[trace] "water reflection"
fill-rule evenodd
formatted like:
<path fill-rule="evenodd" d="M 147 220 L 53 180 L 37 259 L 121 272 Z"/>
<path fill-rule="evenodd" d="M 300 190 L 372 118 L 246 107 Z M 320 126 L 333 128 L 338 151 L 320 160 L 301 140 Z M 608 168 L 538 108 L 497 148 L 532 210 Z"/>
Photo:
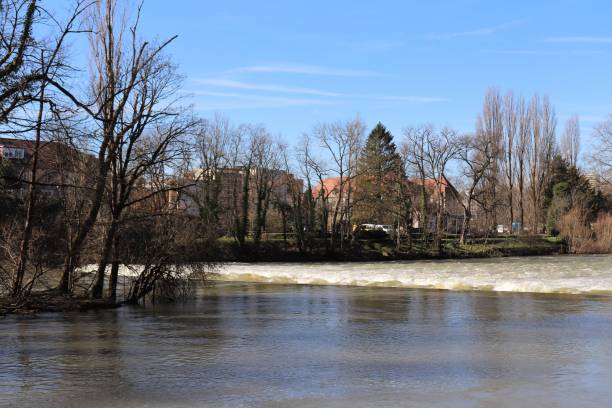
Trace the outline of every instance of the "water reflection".
<path fill-rule="evenodd" d="M 511 406 L 532 404 L 562 406 L 606 406 L 612 397 L 607 381 L 612 376 L 612 302 L 610 298 L 381 288 L 220 283 L 189 303 L 63 315 L 52 314 L 35 317 L 7 317 L 0 321 L 0 406 L 91 406 L 289 406 L 445 406 Z"/>

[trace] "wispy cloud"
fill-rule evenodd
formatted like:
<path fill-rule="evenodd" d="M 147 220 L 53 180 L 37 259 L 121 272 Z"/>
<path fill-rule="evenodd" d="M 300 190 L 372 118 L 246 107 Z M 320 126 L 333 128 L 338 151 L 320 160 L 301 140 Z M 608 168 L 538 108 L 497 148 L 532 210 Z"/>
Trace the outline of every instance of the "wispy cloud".
<path fill-rule="evenodd" d="M 228 79 L 195 79 L 194 82 L 205 85 L 223 88 L 237 89 L 259 91 L 281 93 L 290 93 L 321 96 L 326 97 L 343 97 L 344 101 L 351 100 L 360 100 L 367 99 L 381 101 L 431 103 L 440 102 L 448 102 L 450 99 L 437 96 L 397 95 L 379 95 L 357 94 L 343 94 L 335 92 L 329 92 L 308 88 L 290 87 L 275 85 L 263 85 L 247 83 Z M 259 95 L 205 90 L 198 90 L 189 92 L 193 95 L 246 99 L 257 99 L 282 100 L 282 98 Z M 330 103 L 329 99 L 324 100 L 316 99 L 285 98 L 285 99 L 301 103 L 304 102 L 325 102 Z"/>
<path fill-rule="evenodd" d="M 556 43 L 572 43 L 595 44 L 608 44 L 612 43 L 612 36 L 561 36 L 557 37 L 548 37 L 544 39 L 545 42 Z"/>
<path fill-rule="evenodd" d="M 447 98 L 435 96 L 409 95 L 390 95 L 330 92 L 318 89 L 295 86 L 280 85 L 267 83 L 265 84 L 241 81 L 229 78 L 192 78 L 191 83 L 205 86 L 205 89 L 182 90 L 187 94 L 196 98 L 196 106 L 201 110 L 246 109 L 269 108 L 280 108 L 296 106 L 317 105 L 346 104 L 365 101 L 384 101 L 402 103 L 431 103 L 448 102 Z M 296 94 L 300 96 L 292 97 L 283 94 Z M 236 92 L 236 90 L 250 91 L 252 92 Z M 310 98 L 311 95 L 318 98 Z"/>
<path fill-rule="evenodd" d="M 194 81 L 199 84 L 236 89 L 265 91 L 270 92 L 286 93 L 325 96 L 333 97 L 342 96 L 342 94 L 338 93 L 309 88 L 284 86 L 271 84 L 260 84 L 250 83 L 228 79 L 195 79 Z"/>
<path fill-rule="evenodd" d="M 519 20 L 514 20 L 497 25 L 493 26 L 479 28 L 471 30 L 465 31 L 446 33 L 441 33 L 429 34 L 424 37 L 429 39 L 442 40 L 458 38 L 463 37 L 480 36 L 484 36 L 489 35 L 521 25 L 527 22 L 527 19 L 517 19 Z"/>
<path fill-rule="evenodd" d="M 295 106 L 322 105 L 326 105 L 331 103 L 330 101 L 311 98 L 296 98 L 237 93 L 202 90 L 186 91 L 186 93 L 199 97 L 214 97 L 210 100 L 198 100 L 195 105 L 200 110 L 219 110 L 242 109 L 279 108 Z"/>
<path fill-rule="evenodd" d="M 385 101 L 393 101 L 408 102 L 429 103 L 444 102 L 448 102 L 450 99 L 441 97 L 419 96 L 413 96 L 410 95 L 406 96 L 376 96 L 375 99 Z"/>
<path fill-rule="evenodd" d="M 362 100 L 384 101 L 410 103 L 435 103 L 448 102 L 449 98 L 426 96 L 402 95 L 369 95 L 365 94 L 357 95 L 344 95 L 345 97 L 341 99 L 299 98 L 253 94 L 207 90 L 195 90 L 193 91 L 183 91 L 191 96 L 198 97 L 195 105 L 199 110 L 203 110 L 213 111 L 218 110 L 254 109 L 271 108 L 282 108 L 300 106 L 330 105 L 340 103 L 344 104 Z"/>
<path fill-rule="evenodd" d="M 333 76 L 356 77 L 361 77 L 382 76 L 382 74 L 368 70 L 342 69 L 322 66 L 312 65 L 275 64 L 268 64 L 266 65 L 255 65 L 236 68 L 226 71 L 232 73 L 282 73 L 308 75 Z"/>

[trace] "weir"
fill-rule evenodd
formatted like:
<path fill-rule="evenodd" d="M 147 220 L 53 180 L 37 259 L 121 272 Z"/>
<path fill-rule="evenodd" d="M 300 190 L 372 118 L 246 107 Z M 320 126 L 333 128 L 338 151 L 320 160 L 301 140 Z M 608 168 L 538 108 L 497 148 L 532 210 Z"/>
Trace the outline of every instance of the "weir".
<path fill-rule="evenodd" d="M 468 290 L 514 292 L 583 294 L 612 294 L 612 255 L 594 256 L 511 257 L 507 258 L 457 260 L 335 263 L 235 263 L 223 265 L 213 278 L 220 281 L 240 281 L 285 284 L 397 287 L 454 290 Z"/>

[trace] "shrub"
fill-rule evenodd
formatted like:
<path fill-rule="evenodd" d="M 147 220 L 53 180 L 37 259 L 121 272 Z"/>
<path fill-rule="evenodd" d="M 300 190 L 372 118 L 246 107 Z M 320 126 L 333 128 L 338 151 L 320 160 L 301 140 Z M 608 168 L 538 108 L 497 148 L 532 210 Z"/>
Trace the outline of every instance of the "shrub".
<path fill-rule="evenodd" d="M 602 213 L 592 225 L 588 221 L 588 213 L 584 208 L 578 207 L 574 207 L 561 217 L 560 226 L 560 234 L 567 246 L 568 252 L 577 254 L 596 253 L 608 253 L 612 252 L 612 213 Z"/>
<path fill-rule="evenodd" d="M 596 221 L 593 225 L 593 229 L 595 237 L 595 251 L 598 253 L 612 253 L 612 213 L 604 213 L 600 214 Z"/>

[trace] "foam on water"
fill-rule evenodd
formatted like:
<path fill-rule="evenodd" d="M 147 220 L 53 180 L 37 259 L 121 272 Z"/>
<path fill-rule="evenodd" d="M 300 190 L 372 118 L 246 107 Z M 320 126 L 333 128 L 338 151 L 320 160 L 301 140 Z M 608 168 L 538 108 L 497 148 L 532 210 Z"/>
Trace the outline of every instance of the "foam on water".
<path fill-rule="evenodd" d="M 364 263 L 261 263 L 254 264 L 232 263 L 221 267 L 215 275 L 215 279 L 222 281 L 241 281 L 287 284 L 398 287 L 455 290 L 472 290 L 514 292 L 588 294 L 612 294 L 612 254 L 602 256 L 570 256 L 503 258 L 474 260 L 412 261 Z"/>
<path fill-rule="evenodd" d="M 143 269 L 143 265 L 128 265 L 120 264 L 118 272 L 119 276 L 133 277 L 137 277 L 141 273 Z M 79 272 L 88 273 L 92 274 L 97 272 L 98 268 L 98 264 L 88 264 L 79 268 Z M 111 266 L 109 264 L 106 269 L 106 273 L 109 274 L 111 270 Z"/>

